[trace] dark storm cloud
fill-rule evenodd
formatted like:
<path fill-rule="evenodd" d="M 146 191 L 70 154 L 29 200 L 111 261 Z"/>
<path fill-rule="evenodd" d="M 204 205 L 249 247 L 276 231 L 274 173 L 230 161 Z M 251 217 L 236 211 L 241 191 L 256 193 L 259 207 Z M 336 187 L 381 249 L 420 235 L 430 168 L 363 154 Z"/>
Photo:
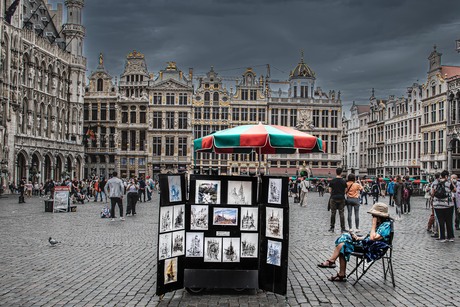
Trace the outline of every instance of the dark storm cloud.
<path fill-rule="evenodd" d="M 304 49 L 305 60 L 317 74 L 316 85 L 327 91 L 331 89 L 341 90 L 346 110 L 351 101 L 366 103 L 373 87 L 380 98 L 386 98 L 390 95 L 402 96 L 413 82 L 425 80 L 428 63 L 427 58 L 435 43 L 443 56 L 443 64 L 460 65 L 460 59 L 454 51 L 454 41 L 460 38 L 460 20 L 458 13 L 460 6 L 459 1 L 383 0 L 331 0 L 327 1 L 273 0 L 145 0 L 128 1 L 123 0 L 87 0 L 84 9 L 84 22 L 86 27 L 85 54 L 88 58 L 88 71 L 95 69 L 99 52 L 104 52 L 105 66 L 114 77 L 122 73 L 126 54 L 135 49 L 145 54 L 150 71 L 156 72 L 165 67 L 165 62 L 174 60 L 183 71 L 192 66 L 196 73 L 205 73 L 212 64 L 216 71 L 225 76 L 240 76 L 245 67 L 253 66 L 260 75 L 266 73 L 264 64 L 270 64 L 273 79 L 287 79 L 288 73 L 299 61 L 300 49 Z"/>

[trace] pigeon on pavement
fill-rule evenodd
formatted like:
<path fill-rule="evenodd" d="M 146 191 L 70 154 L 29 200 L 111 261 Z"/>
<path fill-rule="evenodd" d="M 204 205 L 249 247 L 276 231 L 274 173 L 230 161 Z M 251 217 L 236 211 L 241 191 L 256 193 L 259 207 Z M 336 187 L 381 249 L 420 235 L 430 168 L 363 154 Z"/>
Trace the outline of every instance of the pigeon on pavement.
<path fill-rule="evenodd" d="M 51 237 L 49 237 L 49 240 L 48 240 L 51 245 L 52 246 L 54 247 L 56 245 L 60 243 L 62 243 L 56 240 Z"/>

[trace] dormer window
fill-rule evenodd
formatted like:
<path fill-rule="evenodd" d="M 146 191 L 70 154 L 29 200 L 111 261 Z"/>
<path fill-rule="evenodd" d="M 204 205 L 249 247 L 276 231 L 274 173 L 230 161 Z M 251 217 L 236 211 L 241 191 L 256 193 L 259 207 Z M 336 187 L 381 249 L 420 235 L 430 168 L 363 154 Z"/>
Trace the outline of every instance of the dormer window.
<path fill-rule="evenodd" d="M 206 89 L 209 88 L 209 83 L 205 83 L 205 86 L 204 86 Z"/>
<path fill-rule="evenodd" d="M 102 78 L 98 78 L 100 79 L 97 79 L 97 90 L 98 92 L 103 91 L 103 82 Z"/>

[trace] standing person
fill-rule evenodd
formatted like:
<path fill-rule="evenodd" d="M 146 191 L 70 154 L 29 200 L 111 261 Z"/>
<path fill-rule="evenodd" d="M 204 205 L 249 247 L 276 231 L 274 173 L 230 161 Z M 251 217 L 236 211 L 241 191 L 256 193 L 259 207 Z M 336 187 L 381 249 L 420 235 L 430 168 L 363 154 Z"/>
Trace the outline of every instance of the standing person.
<path fill-rule="evenodd" d="M 451 176 L 451 182 L 454 187 L 456 192 L 453 195 L 454 207 L 455 207 L 454 211 L 455 221 L 455 228 L 456 230 L 460 230 L 460 182 L 456 179 L 458 179 L 457 175 L 453 174 Z"/>
<path fill-rule="evenodd" d="M 151 201 L 152 197 L 152 193 L 154 188 L 154 183 L 153 179 L 149 176 L 145 177 L 147 178 L 146 187 L 147 185 L 147 201 Z"/>
<path fill-rule="evenodd" d="M 333 233 L 335 229 L 336 213 L 337 209 L 339 211 L 339 215 L 341 230 L 343 232 L 345 232 L 345 220 L 344 216 L 345 198 L 345 192 L 347 185 L 345 181 L 342 177 L 342 168 L 336 168 L 336 178 L 332 179 L 329 185 L 330 198 L 329 202 L 331 213 L 330 227 L 329 231 Z"/>
<path fill-rule="evenodd" d="M 141 176 L 138 182 L 139 186 L 138 195 L 138 199 L 141 203 L 142 201 L 142 195 L 145 203 L 145 198 L 146 194 L 145 190 L 146 188 L 146 184 L 144 180 L 143 176 Z"/>
<path fill-rule="evenodd" d="M 308 180 L 306 176 L 304 176 L 302 181 L 300 183 L 300 206 L 307 206 L 307 197 L 310 185 Z"/>
<path fill-rule="evenodd" d="M 94 201 L 97 202 L 98 197 L 100 193 L 99 181 L 97 177 L 96 176 L 93 187 L 94 189 L 94 194 L 95 196 Z"/>
<path fill-rule="evenodd" d="M 408 191 L 404 191 L 403 196 L 403 213 L 406 214 L 410 214 L 410 199 L 413 192 L 413 187 L 412 182 L 410 182 L 409 176 L 405 176 L 404 189 Z"/>
<path fill-rule="evenodd" d="M 373 181 L 372 184 L 371 189 L 371 193 L 373 197 L 373 204 L 377 203 L 379 198 L 379 196 L 381 192 L 380 186 L 377 181 Z"/>
<path fill-rule="evenodd" d="M 136 215 L 136 204 L 138 200 L 138 191 L 139 187 L 135 179 L 133 178 L 132 178 L 126 187 L 127 197 L 127 207 L 126 216 L 128 216 L 132 214 L 133 216 Z"/>
<path fill-rule="evenodd" d="M 439 236 L 437 228 L 435 224 L 436 222 L 435 213 L 433 205 L 434 198 L 432 194 L 432 190 L 433 186 L 434 185 L 438 183 L 440 177 L 440 173 L 435 173 L 435 178 L 430 184 L 430 194 L 431 198 L 430 201 L 431 213 L 427 226 L 427 231 L 432 231 L 433 233 L 431 236 L 435 238 L 438 238 Z"/>
<path fill-rule="evenodd" d="M 18 186 L 18 190 L 20 194 L 19 199 L 19 203 L 25 203 L 25 199 L 24 195 L 26 186 L 26 179 L 24 176 L 20 181 Z"/>
<path fill-rule="evenodd" d="M 363 189 L 360 181 L 356 182 L 356 178 L 355 174 L 351 173 L 348 176 L 346 192 L 346 198 L 347 196 L 346 203 L 348 216 L 347 218 L 350 231 L 352 231 L 352 215 L 354 210 L 355 218 L 355 225 L 356 227 L 354 231 L 356 233 L 360 232 L 359 225 L 359 205 L 360 207 L 359 198 L 360 193 Z"/>
<path fill-rule="evenodd" d="M 434 197 L 433 204 L 437 221 L 438 221 L 439 237 L 440 242 L 454 242 L 453 216 L 454 210 L 454 204 L 452 200 L 452 191 L 456 192 L 456 190 L 448 180 L 449 171 L 443 170 L 441 174 L 439 181 L 435 184 L 433 184 L 432 191 L 432 196 Z M 447 237 L 445 236 L 447 231 Z"/>
<path fill-rule="evenodd" d="M 117 177 L 118 173 L 114 170 L 112 178 L 108 180 L 104 187 L 104 191 L 106 195 L 110 198 L 111 202 L 111 213 L 112 221 L 116 220 L 115 219 L 115 205 L 118 204 L 120 216 L 120 220 L 123 221 L 125 220 L 123 216 L 123 205 L 122 200 L 124 192 L 124 185 L 122 180 Z"/>
<path fill-rule="evenodd" d="M 361 205 L 364 201 L 365 198 L 365 204 L 363 205 L 368 205 L 368 197 L 367 197 L 370 193 L 370 187 L 368 182 L 365 182 L 363 188 L 363 190 L 361 192 Z"/>
<path fill-rule="evenodd" d="M 99 186 L 101 198 L 101 202 L 103 202 L 103 196 L 104 196 L 106 204 L 108 201 L 107 193 L 105 191 L 105 185 L 106 185 L 108 181 L 104 178 L 106 177 L 102 177 L 99 183 Z"/>
<path fill-rule="evenodd" d="M 393 178 L 390 178 L 390 181 L 387 187 L 387 192 L 389 196 L 389 206 L 394 206 L 394 184 Z"/>
<path fill-rule="evenodd" d="M 396 208 L 396 214 L 398 217 L 398 219 L 402 219 L 401 218 L 403 207 L 403 198 L 402 200 L 403 192 L 403 186 L 401 178 L 402 177 L 398 175 L 396 178 L 396 181 L 394 185 L 394 201 Z"/>
<path fill-rule="evenodd" d="M 325 188 L 322 180 L 318 182 L 317 186 L 317 190 L 319 194 L 320 197 L 323 197 L 324 195 L 324 190 Z"/>

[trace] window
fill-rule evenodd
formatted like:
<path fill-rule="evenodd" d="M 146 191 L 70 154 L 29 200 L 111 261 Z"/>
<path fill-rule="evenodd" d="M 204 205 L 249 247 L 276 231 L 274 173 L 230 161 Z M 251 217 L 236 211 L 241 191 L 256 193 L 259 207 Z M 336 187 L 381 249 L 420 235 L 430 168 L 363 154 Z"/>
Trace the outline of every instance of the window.
<path fill-rule="evenodd" d="M 241 100 L 248 100 L 248 90 L 246 89 L 242 89 L 241 92 Z"/>
<path fill-rule="evenodd" d="M 144 166 L 145 164 L 145 158 L 138 158 L 138 165 L 140 166 Z"/>
<path fill-rule="evenodd" d="M 90 118 L 94 121 L 97 121 L 98 119 L 98 109 L 97 104 L 93 104 L 92 107 L 92 118 Z"/>
<path fill-rule="evenodd" d="M 241 120 L 243 121 L 247 121 L 248 119 L 248 109 L 246 108 L 241 108 Z"/>
<path fill-rule="evenodd" d="M 313 124 L 315 127 L 319 127 L 319 110 L 313 110 Z"/>
<path fill-rule="evenodd" d="M 301 86 L 301 97 L 303 98 L 307 98 L 308 96 L 308 86 Z"/>
<path fill-rule="evenodd" d="M 122 151 L 126 151 L 128 147 L 128 132 L 126 131 L 122 131 L 121 140 L 121 149 Z"/>
<path fill-rule="evenodd" d="M 166 129 L 172 129 L 176 128 L 174 126 L 174 112 L 166 112 Z"/>
<path fill-rule="evenodd" d="M 136 137 L 136 132 L 134 129 L 133 131 L 129 131 L 131 132 L 130 135 L 130 149 L 131 151 L 135 151 L 136 149 L 136 142 L 137 138 Z"/>
<path fill-rule="evenodd" d="M 131 124 L 135 124 L 136 122 L 136 111 L 131 111 L 130 114 L 130 122 Z"/>
<path fill-rule="evenodd" d="M 116 108 L 114 103 L 110 103 L 109 115 L 109 119 L 111 120 L 115 120 L 116 118 Z"/>
<path fill-rule="evenodd" d="M 219 108 L 217 107 L 213 107 L 212 110 L 212 119 L 214 120 L 218 120 L 219 118 Z"/>
<path fill-rule="evenodd" d="M 179 118 L 178 123 L 178 129 L 187 129 L 187 112 L 179 112 L 178 114 Z"/>
<path fill-rule="evenodd" d="M 278 125 L 278 109 L 272 109 L 271 114 L 271 124 L 274 125 Z"/>
<path fill-rule="evenodd" d="M 205 92 L 204 95 L 204 103 L 207 105 L 211 104 L 210 103 L 210 94 L 209 92 Z"/>
<path fill-rule="evenodd" d="M 174 156 L 174 137 L 166 137 L 165 140 L 166 140 L 165 153 L 166 156 Z"/>
<path fill-rule="evenodd" d="M 249 120 L 254 122 L 257 121 L 257 109 L 255 108 L 250 108 L 250 115 L 249 113 L 250 118 Z"/>
<path fill-rule="evenodd" d="M 329 136 L 327 135 L 322 135 L 321 138 L 325 147 L 327 151 L 327 152 L 332 153 L 333 153 L 331 149 L 331 151 L 327 150 L 328 147 L 329 149 L 329 145 L 328 142 Z"/>
<path fill-rule="evenodd" d="M 338 111 L 336 110 L 332 110 L 331 113 L 331 128 L 337 128 L 338 126 Z"/>
<path fill-rule="evenodd" d="M 202 111 L 201 107 L 197 107 L 196 109 L 195 107 L 194 114 L 194 118 L 197 119 L 201 119 L 202 117 Z"/>
<path fill-rule="evenodd" d="M 88 105 L 85 105 L 84 108 L 84 119 L 85 121 L 89 120 L 89 109 Z"/>
<path fill-rule="evenodd" d="M 433 104 L 431 107 L 431 123 L 435 123 L 436 121 L 436 104 Z"/>
<path fill-rule="evenodd" d="M 128 123 L 128 113 L 129 112 L 126 111 L 122 112 L 122 123 Z"/>
<path fill-rule="evenodd" d="M 99 78 L 98 80 L 97 78 L 97 90 L 98 92 L 103 91 L 103 79 Z"/>
<path fill-rule="evenodd" d="M 440 101 L 442 102 L 439 102 L 439 121 L 443 121 L 444 119 L 444 101 Z"/>
<path fill-rule="evenodd" d="M 153 143 L 152 141 L 153 147 L 153 155 L 156 156 L 160 156 L 161 154 L 161 137 L 153 137 Z"/>
<path fill-rule="evenodd" d="M 240 120 L 239 115 L 239 108 L 233 108 L 232 113 L 232 117 L 233 121 L 238 121 Z"/>
<path fill-rule="evenodd" d="M 436 150 L 436 132 L 431 132 L 431 149 L 430 153 L 433 154 L 435 154 Z"/>
<path fill-rule="evenodd" d="M 322 110 L 322 126 L 323 128 L 327 128 L 329 125 L 328 116 L 328 112 L 329 114 L 328 110 Z"/>
<path fill-rule="evenodd" d="M 145 125 L 146 121 L 146 113 L 145 111 L 141 111 L 139 114 L 139 123 L 144 123 Z"/>
<path fill-rule="evenodd" d="M 167 93 L 166 96 L 166 105 L 174 105 L 175 101 L 175 94 L 173 93 Z"/>
<path fill-rule="evenodd" d="M 250 93 L 250 100 L 253 101 L 257 100 L 257 90 L 252 90 L 251 88 Z"/>
<path fill-rule="evenodd" d="M 115 132 L 115 128 L 113 127 L 110 128 L 109 146 L 109 147 L 114 148 L 118 145 L 116 143 L 115 145 L 115 140 L 114 136 Z"/>
<path fill-rule="evenodd" d="M 100 147 L 105 148 L 106 146 L 106 134 L 107 130 L 106 129 L 108 128 L 104 127 L 100 127 L 100 136 L 99 134 L 100 142 Z"/>
<path fill-rule="evenodd" d="M 214 92 L 213 95 L 213 103 L 216 104 L 219 102 L 219 94 L 218 92 Z"/>
<path fill-rule="evenodd" d="M 178 140 L 178 156 L 183 156 L 181 157 L 187 156 L 187 137 L 179 137 Z"/>
<path fill-rule="evenodd" d="M 133 158 L 129 158 L 129 164 L 130 166 L 134 166 L 135 164 L 135 160 L 137 159 Z"/>
<path fill-rule="evenodd" d="M 203 115 L 203 119 L 205 120 L 209 120 L 210 118 L 210 107 L 204 107 L 203 110 L 204 110 Z"/>
<path fill-rule="evenodd" d="M 265 109 L 259 109 L 258 112 L 258 121 L 262 122 L 263 124 L 266 120 L 265 118 L 266 116 L 265 117 L 266 112 L 265 114 Z"/>
<path fill-rule="evenodd" d="M 425 125 L 429 123 L 429 106 L 425 106 L 424 109 L 424 123 Z"/>
<path fill-rule="evenodd" d="M 127 164 L 127 158 L 126 157 L 122 157 L 121 160 L 121 165 L 126 166 Z"/>
<path fill-rule="evenodd" d="M 156 105 L 161 105 L 162 103 L 162 97 L 161 93 L 153 93 L 153 104 Z"/>
<path fill-rule="evenodd" d="M 188 98 L 187 93 L 180 93 L 179 96 L 179 105 L 187 105 L 188 101 Z"/>
<path fill-rule="evenodd" d="M 296 127 L 297 125 L 297 110 L 293 109 L 291 109 L 290 114 L 290 126 L 292 127 Z"/>
<path fill-rule="evenodd" d="M 140 131 L 139 132 L 139 150 L 141 151 L 145 150 L 145 144 L 146 132 L 142 130 Z"/>
<path fill-rule="evenodd" d="M 162 129 L 162 112 L 153 112 L 153 128 L 156 129 Z"/>
<path fill-rule="evenodd" d="M 101 103 L 100 120 L 106 120 L 107 118 L 107 104 L 105 103 Z"/>
<path fill-rule="evenodd" d="M 221 107 L 221 119 L 224 120 L 228 120 L 228 109 L 227 107 L 223 107 L 222 109 Z"/>
<path fill-rule="evenodd" d="M 444 131 L 439 131 L 438 134 L 438 153 L 443 153 L 444 149 L 443 147 Z"/>
<path fill-rule="evenodd" d="M 296 98 L 297 96 L 297 86 L 294 86 L 293 89 L 293 98 Z"/>
<path fill-rule="evenodd" d="M 436 87 L 434 86 L 432 86 L 432 96 L 435 96 L 436 94 Z"/>
<path fill-rule="evenodd" d="M 280 109 L 281 113 L 280 117 L 281 115 L 280 124 L 283 126 L 287 126 L 288 118 L 288 110 L 286 109 L 281 109 L 281 111 Z"/>

